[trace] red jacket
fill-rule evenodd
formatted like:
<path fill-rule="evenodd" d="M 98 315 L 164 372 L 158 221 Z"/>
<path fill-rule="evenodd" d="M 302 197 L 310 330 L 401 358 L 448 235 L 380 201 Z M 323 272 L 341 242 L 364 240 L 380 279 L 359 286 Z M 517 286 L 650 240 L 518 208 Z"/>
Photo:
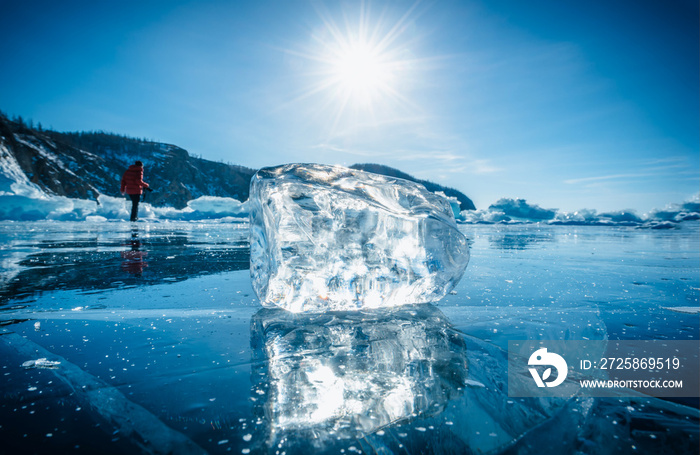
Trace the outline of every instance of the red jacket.
<path fill-rule="evenodd" d="M 135 165 L 130 165 L 123 175 L 121 182 L 120 192 L 130 194 L 142 194 L 142 188 L 148 188 L 149 185 L 143 181 L 143 167 Z"/>

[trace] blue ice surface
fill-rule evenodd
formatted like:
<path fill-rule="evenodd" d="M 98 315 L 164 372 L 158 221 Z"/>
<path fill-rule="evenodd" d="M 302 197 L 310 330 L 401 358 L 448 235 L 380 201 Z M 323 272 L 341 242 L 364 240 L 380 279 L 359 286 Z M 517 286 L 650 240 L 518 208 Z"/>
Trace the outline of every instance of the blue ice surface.
<path fill-rule="evenodd" d="M 664 231 L 628 227 L 523 225 L 461 225 L 471 244 L 471 263 L 455 291 L 436 304 L 351 314 L 297 315 L 261 308 L 250 286 L 246 223 L 0 222 L 0 349 L 0 438 L 7 453 L 534 453 L 548 446 L 564 453 L 698 453 L 698 405 L 646 397 L 610 399 L 581 397 L 541 399 L 512 398 L 507 395 L 507 341 L 513 339 L 646 339 L 699 340 L 700 223 L 692 221 Z M 41 358 L 61 363 L 52 368 L 22 367 L 24 362 Z"/>

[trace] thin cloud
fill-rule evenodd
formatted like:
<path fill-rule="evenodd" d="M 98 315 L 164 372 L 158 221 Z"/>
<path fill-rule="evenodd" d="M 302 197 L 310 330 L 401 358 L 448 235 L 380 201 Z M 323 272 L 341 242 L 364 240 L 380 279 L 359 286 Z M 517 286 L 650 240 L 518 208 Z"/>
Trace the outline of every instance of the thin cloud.
<path fill-rule="evenodd" d="M 647 177 L 655 175 L 647 172 L 641 173 L 635 173 L 617 174 L 598 176 L 589 177 L 565 180 L 564 183 L 569 184 L 591 183 L 605 181 Z"/>
<path fill-rule="evenodd" d="M 649 160 L 644 163 L 637 172 L 621 173 L 570 179 L 564 180 L 564 183 L 569 184 L 594 183 L 600 183 L 608 181 L 636 179 L 643 178 L 665 176 L 672 176 L 676 178 L 689 175 L 695 177 L 697 176 L 697 170 L 689 165 L 686 158 L 682 157 L 671 157 L 661 159 Z"/>
<path fill-rule="evenodd" d="M 650 160 L 643 163 L 648 166 L 661 165 L 666 165 L 683 166 L 687 165 L 687 157 L 681 156 L 676 156 L 672 157 L 668 157 Z"/>
<path fill-rule="evenodd" d="M 403 161 L 412 161 L 425 160 L 446 162 L 450 163 L 464 159 L 463 157 L 452 152 L 446 151 L 440 151 L 432 150 L 420 151 L 398 150 L 395 155 Z"/>
<path fill-rule="evenodd" d="M 493 165 L 488 160 L 484 159 L 478 159 L 470 162 L 469 164 L 472 173 L 477 174 L 487 174 L 501 172 L 503 169 Z"/>
<path fill-rule="evenodd" d="M 490 174 L 500 172 L 504 169 L 493 165 L 488 159 L 472 159 L 448 150 L 409 150 L 401 149 L 388 152 L 380 152 L 373 150 L 341 147 L 331 143 L 320 143 L 312 147 L 318 150 L 366 158 L 388 162 L 409 162 L 413 163 L 422 161 L 426 163 L 425 167 L 429 167 L 431 172 L 446 174 L 466 173 L 471 174 Z"/>

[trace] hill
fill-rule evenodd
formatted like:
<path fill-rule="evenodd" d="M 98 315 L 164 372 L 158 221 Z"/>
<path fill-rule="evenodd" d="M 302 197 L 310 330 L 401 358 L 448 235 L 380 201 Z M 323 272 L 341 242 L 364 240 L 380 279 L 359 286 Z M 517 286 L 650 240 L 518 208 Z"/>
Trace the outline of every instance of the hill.
<path fill-rule="evenodd" d="M 243 202 L 248 199 L 249 183 L 256 170 L 236 165 L 212 161 L 192 156 L 185 150 L 178 146 L 102 132 L 84 132 L 66 133 L 36 128 L 26 124 L 20 119 L 11 120 L 0 113 L 0 192 L 8 190 L 11 183 L 19 180 L 32 182 L 47 194 L 79 199 L 95 199 L 100 195 L 120 197 L 119 184 L 123 171 L 137 159 L 144 163 L 146 180 L 154 191 L 148 195 L 148 202 L 157 207 L 169 206 L 179 209 L 186 207 L 188 202 L 203 196 L 229 197 Z M 457 190 L 415 178 L 397 169 L 377 164 L 354 164 L 352 168 L 418 182 L 431 191 L 440 191 L 459 200 L 461 210 L 474 210 L 474 205 L 469 198 Z"/>
<path fill-rule="evenodd" d="M 256 171 L 245 167 L 210 161 L 192 156 L 185 150 L 174 145 L 137 139 L 101 132 L 62 133 L 31 128 L 21 122 L 11 121 L 0 114 L 0 158 L 5 168 L 11 160 L 16 163 L 28 180 L 37 185 L 46 193 L 81 199 L 94 199 L 100 194 L 119 197 L 121 173 L 138 158 L 144 163 L 146 170 L 145 179 L 155 191 L 148 195 L 148 201 L 155 206 L 171 206 L 182 210 L 188 201 L 204 196 L 228 197 L 243 201 L 247 200 L 250 179 Z"/>

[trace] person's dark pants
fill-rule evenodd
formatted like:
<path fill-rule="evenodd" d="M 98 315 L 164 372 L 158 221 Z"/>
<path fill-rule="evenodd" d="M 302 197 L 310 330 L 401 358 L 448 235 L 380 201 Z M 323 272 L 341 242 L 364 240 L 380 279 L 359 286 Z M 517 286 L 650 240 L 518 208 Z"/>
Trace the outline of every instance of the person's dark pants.
<path fill-rule="evenodd" d="M 138 206 L 141 196 L 140 194 L 130 194 L 127 196 L 129 196 L 132 202 L 132 206 L 131 215 L 130 221 L 136 221 L 138 217 Z"/>

